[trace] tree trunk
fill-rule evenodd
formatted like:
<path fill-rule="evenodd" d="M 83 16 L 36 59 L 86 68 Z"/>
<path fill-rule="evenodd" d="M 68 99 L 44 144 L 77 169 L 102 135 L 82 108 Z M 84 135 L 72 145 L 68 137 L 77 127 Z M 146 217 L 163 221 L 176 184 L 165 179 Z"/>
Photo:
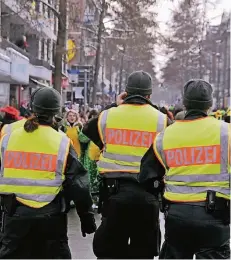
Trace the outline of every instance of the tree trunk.
<path fill-rule="evenodd" d="M 101 8 L 102 8 L 100 14 L 99 18 L 99 22 L 97 38 L 97 46 L 95 64 L 95 69 L 93 83 L 94 84 L 92 96 L 92 102 L 93 106 L 95 105 L 96 101 L 96 97 L 98 82 L 98 78 L 100 66 L 101 45 L 101 44 L 103 29 L 103 21 L 105 13 L 106 7 L 106 0 L 103 0 Z"/>
<path fill-rule="evenodd" d="M 54 88 L 61 94 L 62 74 L 63 55 L 66 53 L 66 36 L 67 30 L 66 26 L 67 22 L 67 0 L 60 0 L 59 5 L 60 17 L 59 15 L 58 29 L 57 42 L 55 54 L 55 58 L 54 81 Z"/>

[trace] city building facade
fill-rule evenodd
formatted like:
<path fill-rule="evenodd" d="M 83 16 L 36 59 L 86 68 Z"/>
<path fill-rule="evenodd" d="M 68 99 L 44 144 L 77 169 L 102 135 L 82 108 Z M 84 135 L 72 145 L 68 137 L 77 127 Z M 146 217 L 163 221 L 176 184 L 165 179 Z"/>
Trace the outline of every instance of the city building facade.
<path fill-rule="evenodd" d="M 1 97 L 1 105 L 10 104 L 19 107 L 21 102 L 28 101 L 32 91 L 39 86 L 52 86 L 54 66 L 54 57 L 58 31 L 58 19 L 57 15 L 59 6 L 58 5 L 58 0 L 50 0 L 36 1 L 32 0 L 28 1 L 22 0 L 1 0 L 1 41 L 0 45 L 1 51 L 1 55 L 5 55 L 4 57 L 8 57 L 10 65 L 10 75 L 7 80 L 1 77 L 0 78 L 0 86 L 2 86 L 0 93 Z M 4 65 L 0 59 L 0 67 Z M 6 58 L 5 58 L 4 63 L 8 62 Z M 3 87 L 5 95 L 1 94 L 3 91 Z M 65 67 L 63 71 L 65 73 Z"/>
<path fill-rule="evenodd" d="M 206 36 L 205 43 L 206 47 L 205 52 L 206 50 L 206 62 L 205 64 L 207 71 L 206 79 L 210 81 L 213 86 L 214 90 L 214 108 L 220 107 L 218 108 L 226 107 L 230 106 L 230 49 L 230 13 L 223 13 L 220 24 L 215 26 L 208 26 Z"/>
<path fill-rule="evenodd" d="M 93 1 L 87 0 L 69 0 L 69 18 L 68 40 L 69 48 L 68 67 L 72 74 L 69 77 L 69 86 L 66 90 L 66 101 L 74 101 L 83 102 L 84 98 L 82 94 L 83 82 L 79 78 L 78 71 L 76 68 L 83 66 L 94 66 L 95 62 L 96 52 L 96 42 L 98 27 L 98 17 L 99 11 Z M 92 89 L 92 84 L 88 84 L 88 88 Z"/>

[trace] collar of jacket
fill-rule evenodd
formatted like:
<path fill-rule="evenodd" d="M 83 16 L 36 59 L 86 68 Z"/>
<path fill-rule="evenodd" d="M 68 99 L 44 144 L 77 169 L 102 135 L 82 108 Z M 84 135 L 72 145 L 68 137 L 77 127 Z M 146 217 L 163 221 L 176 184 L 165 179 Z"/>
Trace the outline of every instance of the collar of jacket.
<path fill-rule="evenodd" d="M 74 127 L 78 125 L 80 123 L 78 121 L 72 124 L 74 125 L 70 126 L 72 125 L 67 121 L 65 123 L 66 126 L 69 126 Z"/>
<path fill-rule="evenodd" d="M 126 101 L 125 99 L 125 102 L 122 104 L 138 104 L 143 105 L 144 104 L 148 104 L 148 101 L 144 99 L 137 97 L 133 97 L 135 98 L 130 98 L 130 99 Z"/>
<path fill-rule="evenodd" d="M 204 117 L 207 117 L 208 116 L 206 112 L 200 110 L 194 109 L 190 109 L 192 110 L 188 110 L 185 115 L 185 118 L 183 119 L 188 120 L 192 120 Z"/>

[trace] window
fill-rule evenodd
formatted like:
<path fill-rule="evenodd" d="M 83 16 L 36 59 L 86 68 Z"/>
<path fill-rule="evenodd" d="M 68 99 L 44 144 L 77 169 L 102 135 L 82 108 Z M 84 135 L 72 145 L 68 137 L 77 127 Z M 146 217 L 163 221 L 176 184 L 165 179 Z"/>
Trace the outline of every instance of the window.
<path fill-rule="evenodd" d="M 50 62 L 51 56 L 51 40 L 48 39 L 47 42 L 47 61 Z"/>
<path fill-rule="evenodd" d="M 38 2 L 36 2 L 35 10 L 38 14 L 40 11 L 40 3 Z"/>
<path fill-rule="evenodd" d="M 44 60 L 45 58 L 45 42 L 43 38 L 41 41 L 41 60 Z"/>

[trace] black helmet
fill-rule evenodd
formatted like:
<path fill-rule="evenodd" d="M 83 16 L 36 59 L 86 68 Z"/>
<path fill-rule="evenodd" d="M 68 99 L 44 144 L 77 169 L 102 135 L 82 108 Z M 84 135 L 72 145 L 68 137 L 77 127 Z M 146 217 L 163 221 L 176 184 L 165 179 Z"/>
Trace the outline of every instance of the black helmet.
<path fill-rule="evenodd" d="M 136 71 L 129 75 L 127 85 L 125 90 L 128 94 L 129 95 L 140 95 L 144 96 L 152 94 L 152 79 L 150 75 L 146 72 L 142 71 Z"/>
<path fill-rule="evenodd" d="M 32 106 L 35 94 L 42 88 L 40 87 L 38 88 L 34 91 L 32 93 L 30 99 L 29 105 L 29 109 L 32 113 L 33 111 L 32 110 Z"/>
<path fill-rule="evenodd" d="M 211 84 L 201 79 L 192 79 L 185 84 L 184 89 L 183 103 L 184 105 L 187 109 L 191 109 L 206 110 L 212 107 L 213 101 L 213 95 L 212 97 L 213 90 Z"/>
<path fill-rule="evenodd" d="M 59 113 L 61 106 L 61 97 L 60 93 L 56 90 L 50 87 L 44 87 L 39 89 L 34 93 L 32 103 L 32 108 L 33 112 L 41 115 L 45 114 L 46 115 L 55 115 Z"/>

